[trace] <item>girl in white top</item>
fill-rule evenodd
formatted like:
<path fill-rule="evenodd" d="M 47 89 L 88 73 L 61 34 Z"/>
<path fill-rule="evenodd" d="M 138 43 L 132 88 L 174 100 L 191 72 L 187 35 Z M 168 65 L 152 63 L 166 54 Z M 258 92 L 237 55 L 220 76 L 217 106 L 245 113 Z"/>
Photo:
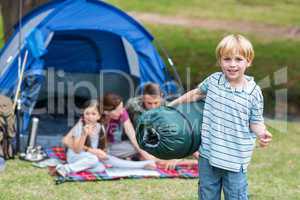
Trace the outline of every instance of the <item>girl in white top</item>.
<path fill-rule="evenodd" d="M 105 171 L 105 165 L 122 168 L 137 168 L 154 169 L 156 166 L 153 160 L 141 161 L 130 161 L 124 160 L 111 156 L 106 153 L 106 137 L 105 130 L 100 122 L 101 116 L 99 109 L 98 103 L 96 101 L 92 101 L 84 111 L 83 116 L 79 121 L 70 131 L 67 135 L 62 141 L 68 146 L 67 157 L 67 164 L 61 165 L 57 165 L 56 169 L 57 173 L 63 176 L 67 176 L 67 174 L 74 172 L 84 171 L 86 170 L 94 172 L 100 172 Z M 72 137 L 72 141 L 70 144 L 70 138 L 66 138 L 67 137 Z"/>

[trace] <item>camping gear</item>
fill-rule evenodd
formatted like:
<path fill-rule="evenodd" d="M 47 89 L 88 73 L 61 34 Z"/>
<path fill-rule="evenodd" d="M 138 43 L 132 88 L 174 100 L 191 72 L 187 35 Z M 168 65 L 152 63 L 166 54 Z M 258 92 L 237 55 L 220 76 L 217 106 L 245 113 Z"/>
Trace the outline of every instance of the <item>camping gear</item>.
<path fill-rule="evenodd" d="M 47 156 L 43 150 L 41 145 L 38 145 L 33 147 L 29 146 L 27 148 L 26 153 L 21 153 L 20 156 L 21 159 L 24 160 L 32 162 L 38 162 L 44 160 Z"/>
<path fill-rule="evenodd" d="M 16 116 L 16 145 L 15 152 L 16 154 L 20 153 L 20 133 L 22 129 L 22 119 L 21 102 L 19 98 L 17 101 L 17 103 Z"/>
<path fill-rule="evenodd" d="M 110 168 L 106 169 L 106 172 L 96 173 L 89 172 L 85 171 L 76 173 L 72 173 L 66 177 L 57 177 L 55 180 L 57 185 L 65 182 L 84 181 L 92 181 L 113 180 L 126 179 L 157 178 L 182 178 L 187 179 L 194 178 L 198 178 L 198 168 L 197 164 L 188 165 L 183 162 L 182 165 L 179 161 L 179 164 L 173 169 L 166 169 L 158 167 L 156 170 L 134 169 Z M 62 162 L 65 162 L 66 158 L 66 153 L 64 148 L 60 147 L 55 147 L 47 149 L 46 148 L 46 152 L 49 157 L 54 159 L 58 159 Z"/>
<path fill-rule="evenodd" d="M 46 158 L 47 156 L 43 151 L 41 146 L 40 145 L 36 145 L 36 140 L 38 125 L 39 119 L 37 118 L 33 118 L 32 120 L 32 124 L 31 133 L 29 139 L 28 146 L 26 152 L 27 153 L 22 153 L 20 154 L 20 158 L 25 160 L 33 162 L 37 162 L 42 160 Z"/>
<path fill-rule="evenodd" d="M 190 155 L 197 151 L 201 142 L 201 136 L 202 116 L 204 105 L 204 101 L 192 102 L 194 103 L 181 104 L 175 107 L 162 106 L 158 108 L 144 112 L 139 118 L 136 129 L 137 133 L 137 141 L 140 147 L 144 150 L 158 158 L 165 159 L 171 159 L 182 158 Z"/>
<path fill-rule="evenodd" d="M 34 148 L 35 146 L 37 132 L 39 119 L 37 118 L 32 118 L 32 126 L 31 133 L 29 139 L 28 147 Z"/>
<path fill-rule="evenodd" d="M 158 83 L 163 88 L 166 95 L 176 92 L 176 88 L 170 92 L 168 85 L 176 85 L 171 79 L 162 60 L 152 42 L 154 38 L 144 27 L 127 14 L 103 1 L 93 0 L 54 0 L 37 8 L 24 17 L 15 28 L 15 32 L 3 48 L 0 55 L 0 93 L 22 101 L 22 118 L 21 142 L 25 142 L 29 132 L 28 128 L 31 115 L 35 114 L 41 119 L 40 124 L 42 134 L 37 139 L 41 141 L 46 138 L 45 143 L 52 141 L 58 142 L 62 136 L 77 120 L 80 106 L 88 99 L 94 99 L 108 91 L 118 93 L 126 100 L 134 95 L 136 89 L 145 83 L 150 82 Z M 19 55 L 23 62 L 18 62 Z"/>
<path fill-rule="evenodd" d="M 15 136 L 15 118 L 14 114 L 13 105 L 11 99 L 5 96 L 1 95 L 0 96 L 0 156 L 3 156 L 5 160 L 6 159 L 14 158 L 14 152 L 12 143 L 13 139 Z"/>

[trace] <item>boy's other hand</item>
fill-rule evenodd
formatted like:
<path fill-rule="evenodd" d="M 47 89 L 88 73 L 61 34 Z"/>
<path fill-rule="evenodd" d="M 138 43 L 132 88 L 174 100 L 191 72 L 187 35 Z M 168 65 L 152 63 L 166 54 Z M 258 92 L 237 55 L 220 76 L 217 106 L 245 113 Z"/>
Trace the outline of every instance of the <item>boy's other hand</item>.
<path fill-rule="evenodd" d="M 175 169 L 176 166 L 179 161 L 180 160 L 174 159 L 172 160 L 161 160 L 157 161 L 157 165 L 162 168 L 166 170 L 171 170 Z"/>
<path fill-rule="evenodd" d="M 197 151 L 192 154 L 194 158 L 198 160 L 200 155 L 199 151 Z"/>
<path fill-rule="evenodd" d="M 259 138 L 259 143 L 260 147 L 267 147 L 272 140 L 272 134 L 268 131 L 266 130 L 264 134 L 264 135 Z"/>

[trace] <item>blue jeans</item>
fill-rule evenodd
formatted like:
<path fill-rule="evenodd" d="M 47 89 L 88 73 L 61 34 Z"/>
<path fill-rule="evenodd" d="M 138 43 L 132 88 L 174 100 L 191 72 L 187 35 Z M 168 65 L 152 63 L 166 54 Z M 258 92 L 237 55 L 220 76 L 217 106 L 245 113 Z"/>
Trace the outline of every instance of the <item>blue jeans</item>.
<path fill-rule="evenodd" d="M 206 158 L 200 157 L 199 160 L 199 183 L 198 194 L 199 200 L 221 200 L 221 191 L 223 187 L 223 189 L 225 200 L 248 200 L 247 194 L 248 192 L 247 175 L 241 168 L 241 172 L 233 172 L 211 166 Z"/>

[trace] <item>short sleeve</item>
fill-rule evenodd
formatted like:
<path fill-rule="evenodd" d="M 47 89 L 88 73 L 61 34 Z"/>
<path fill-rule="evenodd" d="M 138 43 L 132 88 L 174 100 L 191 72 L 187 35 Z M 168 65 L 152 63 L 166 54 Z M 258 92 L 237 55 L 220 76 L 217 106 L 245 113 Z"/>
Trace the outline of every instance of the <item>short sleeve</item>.
<path fill-rule="evenodd" d="M 120 122 L 123 123 L 129 119 L 129 117 L 128 113 L 126 109 L 125 108 L 120 117 Z"/>
<path fill-rule="evenodd" d="M 142 106 L 140 105 L 142 100 L 141 97 L 133 97 L 135 98 L 130 98 L 127 103 L 126 106 L 127 111 L 129 114 L 137 112 L 143 112 L 144 110 Z"/>
<path fill-rule="evenodd" d="M 202 93 L 206 94 L 207 93 L 211 78 L 211 76 L 214 76 L 212 75 L 208 77 L 197 86 L 198 90 Z"/>
<path fill-rule="evenodd" d="M 136 105 L 136 103 L 135 98 L 131 98 L 127 101 L 126 108 L 128 111 L 129 112 L 130 111 L 134 111 L 134 109 Z"/>
<path fill-rule="evenodd" d="M 80 137 L 82 132 L 83 126 L 82 122 L 80 119 L 72 129 L 71 132 L 72 130 L 73 137 L 78 138 Z"/>
<path fill-rule="evenodd" d="M 263 96 L 261 90 L 259 86 L 256 86 L 256 87 L 253 93 L 252 94 L 252 101 L 250 113 L 250 123 L 257 123 L 264 122 L 263 113 L 264 102 L 263 101 Z"/>

